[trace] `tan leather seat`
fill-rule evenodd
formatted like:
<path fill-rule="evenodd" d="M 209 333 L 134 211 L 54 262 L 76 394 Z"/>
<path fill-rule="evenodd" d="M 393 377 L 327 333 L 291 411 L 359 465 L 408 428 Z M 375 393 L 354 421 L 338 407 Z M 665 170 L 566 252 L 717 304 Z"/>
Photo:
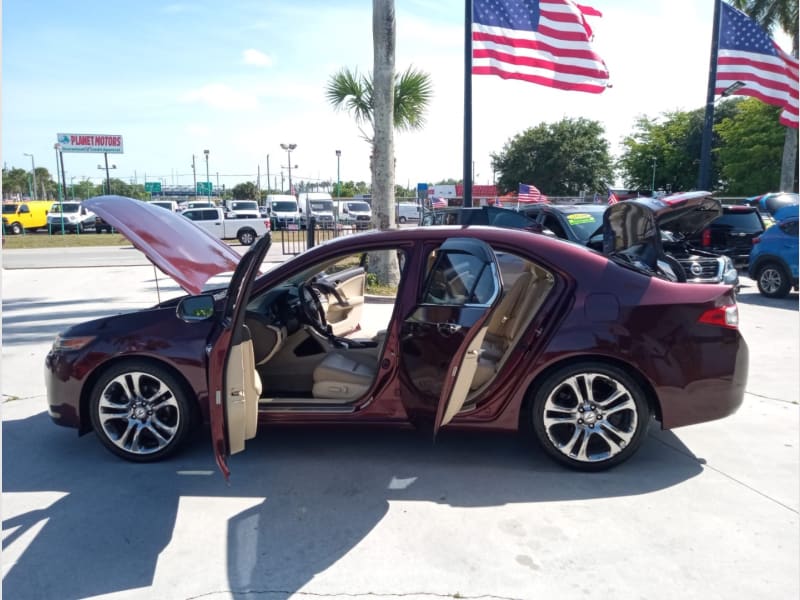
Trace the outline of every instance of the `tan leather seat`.
<path fill-rule="evenodd" d="M 372 383 L 376 373 L 374 368 L 337 352 L 330 352 L 313 371 L 313 384 L 312 393 L 315 398 L 324 398 L 354 400 L 366 393 Z"/>

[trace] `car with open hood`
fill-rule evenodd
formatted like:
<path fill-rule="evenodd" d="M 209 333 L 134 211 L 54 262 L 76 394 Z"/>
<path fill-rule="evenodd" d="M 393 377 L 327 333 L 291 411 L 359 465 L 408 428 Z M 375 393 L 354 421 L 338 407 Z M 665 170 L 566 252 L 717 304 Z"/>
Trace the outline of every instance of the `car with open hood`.
<path fill-rule="evenodd" d="M 517 431 L 534 440 L 555 460 L 582 471 L 609 468 L 631 457 L 644 440 L 653 416 L 667 429 L 722 418 L 736 411 L 744 397 L 748 366 L 748 348 L 738 329 L 738 313 L 733 289 L 728 286 L 688 286 L 654 277 L 645 250 L 628 258 L 602 255 L 582 246 L 521 230 L 486 227 L 422 227 L 347 235 L 317 246 L 265 272 L 260 272 L 269 241 L 260 238 L 243 257 L 181 216 L 131 199 L 99 196 L 86 205 L 123 234 L 189 294 L 146 309 L 72 325 L 58 335 L 44 362 L 49 413 L 55 423 L 95 434 L 106 448 L 123 459 L 144 462 L 165 458 L 179 448 L 197 422 L 208 422 L 216 462 L 227 478 L 230 456 L 242 451 L 253 436 L 270 434 L 266 425 L 304 424 L 415 427 L 432 437 L 442 429 Z M 366 293 L 367 272 L 373 260 L 396 262 L 400 275 L 395 295 L 373 304 Z M 619 233 L 642 239 L 647 219 L 619 218 Z M 228 286 L 201 292 L 210 276 L 234 270 Z"/>

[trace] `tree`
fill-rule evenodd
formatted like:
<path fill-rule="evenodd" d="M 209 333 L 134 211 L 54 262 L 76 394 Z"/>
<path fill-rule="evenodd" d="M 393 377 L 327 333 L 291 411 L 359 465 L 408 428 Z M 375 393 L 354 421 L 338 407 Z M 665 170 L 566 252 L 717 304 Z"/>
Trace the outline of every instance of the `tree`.
<path fill-rule="evenodd" d="M 500 153 L 492 155 L 492 167 L 498 174 L 498 191 L 502 193 L 517 190 L 520 183 L 533 184 L 544 193 L 553 196 L 573 196 L 585 193 L 605 191 L 607 185 L 614 179 L 608 145 L 604 137 L 604 129 L 599 122 L 581 118 L 575 119 L 565 118 L 558 122 L 549 124 L 544 123 L 524 131 L 507 142 Z"/>
<path fill-rule="evenodd" d="M 731 4 L 746 13 L 768 31 L 774 30 L 776 26 L 781 28 L 784 32 L 791 36 L 792 42 L 792 55 L 798 58 L 798 0 L 732 0 Z M 781 191 L 798 190 L 798 129 L 791 127 L 785 129 L 779 188 Z"/>
<path fill-rule="evenodd" d="M 432 84 L 429 75 L 410 67 L 401 75 L 395 74 L 395 39 L 396 33 L 394 0 L 373 0 L 373 70 L 371 75 L 364 76 L 345 68 L 332 76 L 326 88 L 326 98 L 336 110 L 346 109 L 354 118 L 363 137 L 372 147 L 371 159 L 373 222 L 380 231 L 395 227 L 394 153 L 393 130 L 420 129 L 424 123 L 424 114 L 432 94 Z M 399 270 L 395 255 L 391 253 L 377 253 L 369 257 L 369 271 L 375 274 L 379 285 L 395 286 L 399 281 Z"/>
<path fill-rule="evenodd" d="M 761 193 L 765 190 L 776 189 L 780 176 L 780 158 L 785 135 L 778 119 L 781 109 L 761 102 L 755 99 L 749 98 L 739 103 L 735 115 L 724 119 L 714 128 L 722 142 L 715 152 L 718 156 L 723 184 L 722 191 L 727 194 L 737 196 L 749 196 Z"/>
<path fill-rule="evenodd" d="M 258 191 L 255 184 L 251 181 L 245 181 L 247 182 L 240 183 L 233 187 L 233 199 L 238 199 L 245 200 L 243 199 L 253 200 L 258 198 Z"/>
<path fill-rule="evenodd" d="M 5 169 L 4 167 L 2 177 L 2 185 L 4 196 L 9 197 L 13 195 L 19 195 L 21 196 L 29 194 L 29 173 L 24 169 L 17 168 Z"/>

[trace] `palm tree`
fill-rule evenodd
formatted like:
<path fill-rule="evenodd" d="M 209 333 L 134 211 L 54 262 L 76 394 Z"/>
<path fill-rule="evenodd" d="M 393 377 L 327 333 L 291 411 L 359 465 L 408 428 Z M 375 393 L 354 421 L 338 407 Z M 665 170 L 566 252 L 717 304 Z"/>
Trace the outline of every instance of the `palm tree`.
<path fill-rule="evenodd" d="M 731 4 L 746 13 L 768 31 L 774 30 L 776 26 L 792 37 L 792 55 L 798 58 L 798 0 L 732 0 Z M 785 191 L 796 190 L 795 179 L 797 172 L 798 128 L 786 127 L 785 142 L 781 169 L 780 190 Z"/>
<path fill-rule="evenodd" d="M 371 159 L 373 224 L 381 231 L 395 227 L 395 185 L 393 132 L 421 128 L 424 123 L 424 114 L 432 95 L 432 82 L 428 74 L 410 67 L 401 75 L 395 74 L 395 13 L 393 0 L 373 0 L 373 73 L 366 76 L 344 68 L 330 78 L 326 91 L 327 99 L 335 109 L 348 111 L 354 117 L 363 137 L 372 147 Z M 379 285 L 396 286 L 399 281 L 399 270 L 394 253 L 375 253 L 369 257 L 369 270 L 376 275 Z"/>

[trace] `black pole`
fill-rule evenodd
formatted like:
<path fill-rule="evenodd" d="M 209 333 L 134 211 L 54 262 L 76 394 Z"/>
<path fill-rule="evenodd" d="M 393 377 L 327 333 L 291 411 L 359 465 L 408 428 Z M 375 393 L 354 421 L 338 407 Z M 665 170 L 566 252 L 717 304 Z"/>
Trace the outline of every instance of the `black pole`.
<path fill-rule="evenodd" d="M 472 55 L 472 31 L 473 9 L 472 0 L 465 0 L 465 35 L 464 39 L 465 51 L 464 60 L 465 64 L 464 71 L 464 128 L 463 173 L 463 207 L 472 207 L 472 98 L 472 79 L 471 75 Z"/>
<path fill-rule="evenodd" d="M 698 180 L 698 189 L 711 191 L 711 151 L 715 105 L 714 105 L 718 54 L 720 15 L 720 0 L 714 0 L 714 9 L 711 52 L 709 71 L 706 105 L 701 147 L 700 164 Z"/>
<path fill-rule="evenodd" d="M 58 150 L 61 169 L 62 184 L 63 192 L 64 197 L 66 197 L 67 190 L 66 185 L 66 180 L 65 175 L 63 153 L 63 148 Z M 61 223 L 62 235 L 64 235 L 65 226 L 64 225 L 64 221 L 63 202 L 60 206 Z"/>
<path fill-rule="evenodd" d="M 106 194 L 111 195 L 110 180 L 109 169 L 107 156 L 107 152 L 104 152 L 105 165 L 106 175 Z"/>

